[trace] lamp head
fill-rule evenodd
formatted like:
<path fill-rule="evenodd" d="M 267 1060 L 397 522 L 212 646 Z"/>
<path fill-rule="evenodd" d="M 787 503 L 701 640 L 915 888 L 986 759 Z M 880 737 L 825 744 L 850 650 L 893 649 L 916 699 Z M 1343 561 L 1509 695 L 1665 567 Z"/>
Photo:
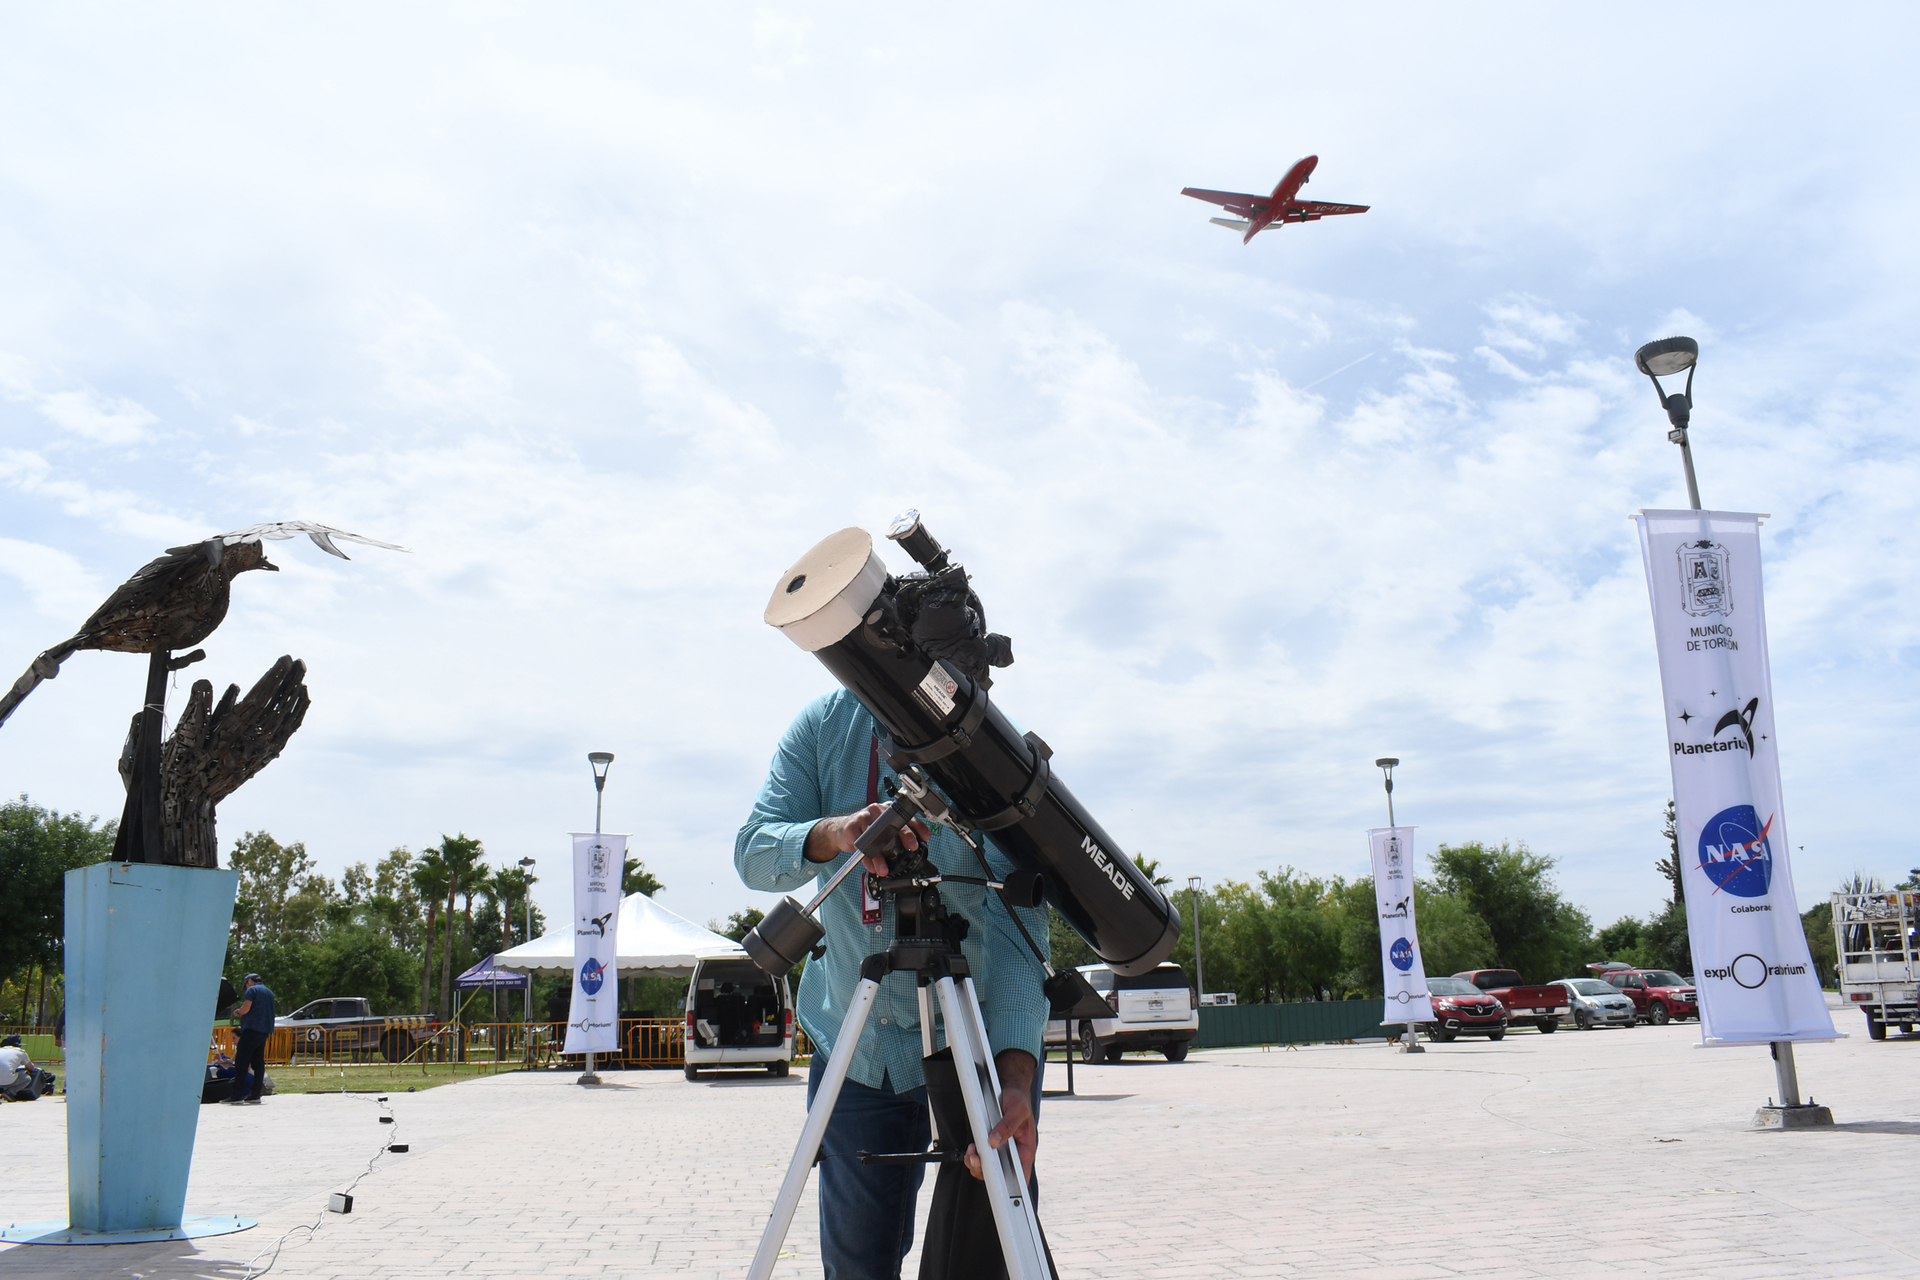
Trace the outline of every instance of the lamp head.
<path fill-rule="evenodd" d="M 1635 354 L 1636 366 L 1653 381 L 1661 406 L 1665 409 L 1676 432 L 1684 431 L 1688 424 L 1691 406 L 1691 384 L 1699 353 L 1697 341 L 1689 337 L 1676 336 L 1644 344 Z M 1666 394 L 1659 383 L 1659 377 L 1676 375 L 1684 371 L 1687 375 L 1684 391 Z"/>
<path fill-rule="evenodd" d="M 597 751 L 588 753 L 588 759 L 593 771 L 597 790 L 603 789 L 609 766 L 614 761 L 614 754 L 607 752 Z"/>
<path fill-rule="evenodd" d="M 536 860 L 530 857 L 524 857 L 518 861 L 517 865 L 522 868 L 527 868 L 536 865 Z"/>

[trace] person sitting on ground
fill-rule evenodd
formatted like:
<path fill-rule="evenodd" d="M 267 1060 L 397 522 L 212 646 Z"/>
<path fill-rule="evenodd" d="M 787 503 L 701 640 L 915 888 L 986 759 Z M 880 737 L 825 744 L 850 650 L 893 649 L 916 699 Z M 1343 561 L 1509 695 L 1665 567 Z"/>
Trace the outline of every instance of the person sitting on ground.
<path fill-rule="evenodd" d="M 0 1092 L 10 1093 L 31 1083 L 34 1077 L 34 1069 L 30 1058 L 23 1047 L 22 1038 L 15 1033 L 0 1040 Z"/>

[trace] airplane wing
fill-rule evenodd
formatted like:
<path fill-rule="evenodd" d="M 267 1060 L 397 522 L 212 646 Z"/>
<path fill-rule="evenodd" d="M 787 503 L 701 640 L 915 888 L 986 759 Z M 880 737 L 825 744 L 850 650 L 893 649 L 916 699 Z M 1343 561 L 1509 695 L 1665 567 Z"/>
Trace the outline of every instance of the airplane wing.
<path fill-rule="evenodd" d="M 1226 192 L 1184 187 L 1182 195 L 1220 205 L 1233 212 L 1249 217 L 1253 216 L 1265 208 L 1269 202 L 1266 197 L 1253 194 Z"/>
<path fill-rule="evenodd" d="M 1238 232 L 1244 232 L 1251 222 L 1244 220 L 1214 217 L 1208 220 L 1211 224 L 1225 227 Z"/>
<path fill-rule="evenodd" d="M 1314 217 L 1345 214 L 1356 214 L 1368 211 L 1371 206 L 1364 206 L 1313 201 L 1303 201 L 1289 207 L 1289 213 L 1296 209 Z"/>

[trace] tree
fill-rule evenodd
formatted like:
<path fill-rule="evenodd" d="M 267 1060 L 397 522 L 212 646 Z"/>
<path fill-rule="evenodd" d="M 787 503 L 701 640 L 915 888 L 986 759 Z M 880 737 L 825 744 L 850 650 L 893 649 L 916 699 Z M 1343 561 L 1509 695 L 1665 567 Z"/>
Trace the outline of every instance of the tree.
<path fill-rule="evenodd" d="M 453 1010 L 453 937 L 452 920 L 456 899 L 469 879 L 473 877 L 484 853 L 482 841 L 461 834 L 454 836 L 442 835 L 440 847 L 436 852 L 447 873 L 447 895 L 445 909 L 447 927 L 443 932 L 443 948 L 440 1002 L 435 1011 L 444 1008 L 450 1017 Z"/>
<path fill-rule="evenodd" d="M 1684 903 L 1684 881 L 1680 855 L 1677 821 L 1677 812 L 1674 800 L 1668 799 L 1664 811 L 1662 833 L 1669 843 L 1669 854 L 1655 863 L 1656 869 L 1669 881 L 1671 887 L 1670 902 Z"/>
<path fill-rule="evenodd" d="M 1585 913 L 1561 898 L 1549 877 L 1555 860 L 1531 852 L 1523 843 L 1514 848 L 1504 842 L 1495 849 L 1477 842 L 1454 846 L 1441 846 L 1432 857 L 1435 887 L 1458 896 L 1486 923 L 1494 944 L 1497 966 L 1516 969 L 1526 981 L 1541 982 L 1555 977 L 1582 975 L 1582 954 L 1591 944 L 1591 924 Z"/>
<path fill-rule="evenodd" d="M 1644 965 L 1671 969 L 1684 976 L 1691 974 L 1693 969 L 1685 905 L 1679 902 L 1670 902 L 1660 911 L 1651 916 L 1641 934 L 1640 957 Z"/>
<path fill-rule="evenodd" d="M 22 973 L 21 1023 L 45 1021 L 47 972 L 60 964 L 65 930 L 64 895 L 66 872 L 110 859 L 118 824 L 42 809 L 24 795 L 0 806 L 0 894 L 0 975 Z M 38 970 L 39 977 L 31 1018 L 26 998 Z"/>
<path fill-rule="evenodd" d="M 1428 975 L 1443 975 L 1491 966 L 1495 952 L 1492 935 L 1485 921 L 1459 896 L 1441 891 L 1424 882 L 1415 881 L 1415 919 L 1424 967 Z"/>
<path fill-rule="evenodd" d="M 229 868 L 239 873 L 233 934 L 242 945 L 298 939 L 311 940 L 318 935 L 324 912 L 338 894 L 330 879 L 318 873 L 302 842 L 281 845 L 268 831 L 249 831 L 237 839 L 229 856 Z"/>
<path fill-rule="evenodd" d="M 764 913 L 756 907 L 748 907 L 743 910 L 730 913 L 724 928 L 717 931 L 736 942 L 741 942 L 764 918 Z"/>
<path fill-rule="evenodd" d="M 1142 854 L 1136 853 L 1132 859 L 1136 866 L 1149 881 L 1156 887 L 1164 887 L 1171 883 L 1170 877 L 1160 874 L 1158 861 L 1149 859 Z"/>
<path fill-rule="evenodd" d="M 1645 967 L 1647 959 L 1642 950 L 1643 924 L 1633 916 L 1624 916 L 1599 932 L 1594 939 L 1595 949 L 1600 959 L 1620 961 L 1636 967 Z"/>
<path fill-rule="evenodd" d="M 1833 922 L 1832 904 L 1823 902 L 1816 905 L 1801 915 L 1801 923 L 1816 973 L 1823 987 L 1837 987 L 1839 958 Z"/>
<path fill-rule="evenodd" d="M 430 1003 L 432 964 L 435 936 L 435 927 L 441 895 L 447 893 L 451 881 L 451 875 L 439 850 L 428 850 L 413 864 L 409 873 L 410 884 L 426 906 L 425 934 L 422 967 L 420 1009 L 423 1013 L 438 1012 L 437 1005 Z"/>
<path fill-rule="evenodd" d="M 630 854 L 624 860 L 622 879 L 622 897 L 637 893 L 651 898 L 664 889 L 664 885 L 648 871 L 642 861 Z"/>

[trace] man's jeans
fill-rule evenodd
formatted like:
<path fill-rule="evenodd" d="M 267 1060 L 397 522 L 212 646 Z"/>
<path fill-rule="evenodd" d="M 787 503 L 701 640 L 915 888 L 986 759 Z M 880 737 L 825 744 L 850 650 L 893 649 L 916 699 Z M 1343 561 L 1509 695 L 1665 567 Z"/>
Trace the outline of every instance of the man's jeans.
<path fill-rule="evenodd" d="M 894 1153 L 925 1150 L 932 1139 L 924 1086 L 896 1095 L 888 1080 L 878 1090 L 849 1079 L 844 1084 L 824 1136 L 818 1168 L 821 1250 L 826 1280 L 896 1280 L 914 1237 L 916 1200 L 926 1165 L 867 1166 L 846 1152 Z M 828 1054 L 815 1052 L 809 1071 L 807 1097 L 810 1108 L 826 1068 Z"/>
<path fill-rule="evenodd" d="M 261 1097 L 265 1072 L 264 1049 L 269 1033 L 244 1029 L 238 1032 L 235 1056 L 235 1072 L 229 1098 Z"/>
<path fill-rule="evenodd" d="M 826 1280 L 899 1280 L 902 1260 L 913 1245 L 917 1197 L 927 1165 L 867 1166 L 846 1152 L 895 1153 L 926 1150 L 932 1138 L 925 1086 L 896 1095 L 887 1079 L 879 1090 L 847 1079 L 823 1138 L 818 1172 L 821 1252 Z M 806 1101 L 811 1108 L 829 1057 L 816 1051 L 809 1070 Z M 1044 1070 L 1036 1072 L 1032 1101 L 1037 1119 Z M 1037 1171 L 1028 1184 L 1037 1206 Z"/>

